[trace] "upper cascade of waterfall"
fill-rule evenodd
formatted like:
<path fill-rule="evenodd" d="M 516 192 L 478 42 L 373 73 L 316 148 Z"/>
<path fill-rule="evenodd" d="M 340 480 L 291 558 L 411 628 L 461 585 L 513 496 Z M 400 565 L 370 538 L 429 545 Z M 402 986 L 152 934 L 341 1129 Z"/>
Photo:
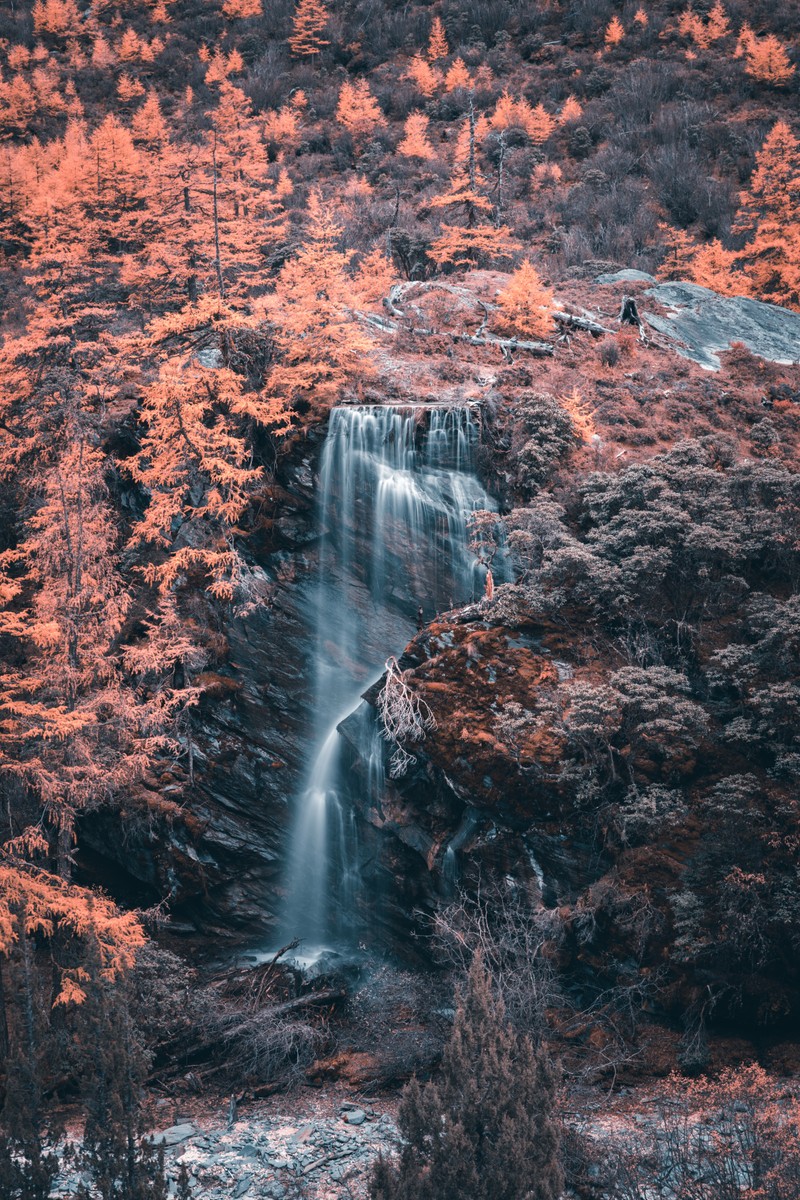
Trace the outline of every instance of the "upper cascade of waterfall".
<path fill-rule="evenodd" d="M 323 536 L 335 544 L 340 565 L 364 577 L 374 599 L 387 599 L 386 586 L 402 606 L 403 598 L 431 613 L 471 599 L 483 577 L 469 549 L 468 522 L 471 511 L 497 507 L 474 473 L 480 428 L 472 407 L 384 406 L 344 406 L 332 410 L 321 466 L 321 521 Z"/>

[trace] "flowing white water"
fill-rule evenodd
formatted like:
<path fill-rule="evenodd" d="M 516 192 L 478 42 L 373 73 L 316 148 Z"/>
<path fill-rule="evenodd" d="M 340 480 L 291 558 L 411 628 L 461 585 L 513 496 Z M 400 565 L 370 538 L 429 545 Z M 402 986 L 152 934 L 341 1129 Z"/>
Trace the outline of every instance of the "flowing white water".
<path fill-rule="evenodd" d="M 483 589 L 484 573 L 469 549 L 468 519 L 471 511 L 497 507 L 474 473 L 474 456 L 480 430 L 469 407 L 434 407 L 348 406 L 332 410 L 321 462 L 318 517 L 320 534 L 319 566 L 313 603 L 316 621 L 314 659 L 316 747 L 303 793 L 296 799 L 287 868 L 283 930 L 288 937 L 301 937 L 306 960 L 329 946 L 350 941 L 357 927 L 358 864 L 356 824 L 342 767 L 339 724 L 358 707 L 361 694 L 381 675 L 386 656 L 400 652 L 413 634 L 419 619 L 430 620 L 436 613 L 475 598 Z M 377 797 L 383 786 L 382 744 L 368 705 L 363 705 L 365 775 L 370 792 Z"/>

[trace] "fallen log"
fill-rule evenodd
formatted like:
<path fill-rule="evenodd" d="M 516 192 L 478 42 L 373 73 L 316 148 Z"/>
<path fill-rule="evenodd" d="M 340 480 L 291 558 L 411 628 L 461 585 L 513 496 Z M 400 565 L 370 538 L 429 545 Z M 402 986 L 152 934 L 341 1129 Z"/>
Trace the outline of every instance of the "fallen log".
<path fill-rule="evenodd" d="M 590 332 L 593 336 L 598 337 L 615 332 L 589 318 L 578 316 L 564 312 L 557 311 L 552 313 L 553 320 L 560 324 Z"/>
<path fill-rule="evenodd" d="M 305 1167 L 299 1173 L 300 1177 L 306 1176 L 329 1162 L 352 1156 L 354 1153 L 354 1149 L 348 1148 L 349 1149 L 329 1153 L 313 1161 Z"/>
<path fill-rule="evenodd" d="M 347 999 L 347 992 L 340 988 L 329 988 L 322 991 L 310 992 L 295 998 L 270 1007 L 266 1012 L 267 1017 L 284 1015 L 310 1007 L 339 1003 Z"/>
<path fill-rule="evenodd" d="M 516 350 L 542 357 L 554 355 L 554 347 L 551 343 L 522 340 L 515 338 L 504 338 L 490 334 L 470 334 L 436 329 L 428 327 L 402 326 L 371 314 L 355 311 L 355 316 L 383 332 L 406 332 L 416 336 L 429 337 L 439 337 L 478 346 L 497 346 L 508 358 Z"/>
<path fill-rule="evenodd" d="M 481 336 L 446 332 L 438 336 L 449 337 L 454 340 L 478 346 L 495 346 L 501 349 L 506 357 L 510 357 L 512 352 L 521 351 L 538 356 L 553 356 L 555 347 L 549 342 L 537 342 L 513 338 L 502 338 L 494 335 L 486 334 Z"/>

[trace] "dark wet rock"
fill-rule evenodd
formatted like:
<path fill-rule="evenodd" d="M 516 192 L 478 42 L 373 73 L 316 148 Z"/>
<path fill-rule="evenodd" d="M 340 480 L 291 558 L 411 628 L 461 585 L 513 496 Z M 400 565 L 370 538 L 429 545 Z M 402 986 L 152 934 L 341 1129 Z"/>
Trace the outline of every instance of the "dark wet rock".
<path fill-rule="evenodd" d="M 247 544 L 262 561 L 269 589 L 267 606 L 244 620 L 226 621 L 221 631 L 225 649 L 220 664 L 202 680 L 207 690 L 197 713 L 195 733 L 195 783 L 189 786 L 183 774 L 146 780 L 142 792 L 123 808 L 93 812 L 81 821 L 79 864 L 81 877 L 101 884 L 119 900 L 145 907 L 167 899 L 168 932 L 197 931 L 222 937 L 268 929 L 279 902 L 288 806 L 298 789 L 309 753 L 309 740 L 314 727 L 308 654 L 311 617 L 308 583 L 315 562 L 314 473 L 319 438 L 286 466 L 275 508 L 282 515 L 274 520 L 267 514 Z"/>

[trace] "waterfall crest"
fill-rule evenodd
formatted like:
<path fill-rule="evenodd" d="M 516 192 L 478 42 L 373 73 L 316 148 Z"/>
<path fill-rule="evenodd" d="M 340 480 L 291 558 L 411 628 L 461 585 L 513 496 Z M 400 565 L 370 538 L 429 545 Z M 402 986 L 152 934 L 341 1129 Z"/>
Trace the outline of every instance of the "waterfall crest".
<path fill-rule="evenodd" d="M 347 802 L 338 725 L 359 706 L 361 693 L 381 675 L 387 655 L 401 652 L 419 622 L 482 594 L 485 573 L 469 549 L 468 519 L 472 510 L 497 508 L 475 474 L 475 456 L 480 430 L 471 407 L 344 406 L 332 410 L 322 455 L 318 504 L 319 562 L 313 598 L 316 632 L 313 655 L 315 702 L 315 747 L 305 787 L 294 803 L 282 925 L 285 936 L 302 938 L 302 957 L 313 958 L 324 948 L 352 940 L 357 930 L 357 831 L 353 807 Z M 382 745 L 368 706 L 363 705 L 367 785 L 377 796 L 383 786 Z"/>

